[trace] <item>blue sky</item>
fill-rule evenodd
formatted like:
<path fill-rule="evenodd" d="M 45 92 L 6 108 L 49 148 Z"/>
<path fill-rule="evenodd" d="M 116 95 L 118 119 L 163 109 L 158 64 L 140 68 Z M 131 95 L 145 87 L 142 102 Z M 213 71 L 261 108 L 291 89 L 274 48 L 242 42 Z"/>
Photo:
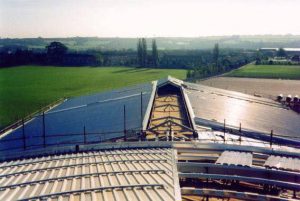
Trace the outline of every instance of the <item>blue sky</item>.
<path fill-rule="evenodd" d="M 300 34 L 300 0 L 183 0 L 0 0 L 0 37 L 60 37 L 83 36 L 114 37 L 135 37 L 172 36 L 177 37 L 191 36 L 228 35 L 282 34 Z"/>

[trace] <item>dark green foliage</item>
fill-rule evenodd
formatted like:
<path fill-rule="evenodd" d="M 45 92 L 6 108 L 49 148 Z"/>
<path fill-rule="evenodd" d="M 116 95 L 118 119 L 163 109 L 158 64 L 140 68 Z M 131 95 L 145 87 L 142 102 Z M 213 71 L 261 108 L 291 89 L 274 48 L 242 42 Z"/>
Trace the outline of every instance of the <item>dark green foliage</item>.
<path fill-rule="evenodd" d="M 143 65 L 141 66 L 146 67 L 147 65 L 147 43 L 145 38 L 140 39 L 142 40 L 142 63 Z"/>
<path fill-rule="evenodd" d="M 187 72 L 186 78 L 187 77 L 188 78 L 192 78 L 192 72 L 190 68 Z"/>
<path fill-rule="evenodd" d="M 46 49 L 48 55 L 63 55 L 67 52 L 68 48 L 63 44 L 59 42 L 53 41 L 55 42 L 51 42 L 48 46 L 47 44 Z"/>
<path fill-rule="evenodd" d="M 54 65 L 59 65 L 63 63 L 63 60 L 66 53 L 68 49 L 64 44 L 54 41 L 56 42 L 51 42 L 50 44 L 46 46 L 47 58 L 47 63 Z"/>
<path fill-rule="evenodd" d="M 277 52 L 277 56 L 280 57 L 286 57 L 287 55 L 284 49 L 283 48 L 279 48 L 279 50 Z"/>
<path fill-rule="evenodd" d="M 143 55 L 142 47 L 143 49 L 141 39 L 138 39 L 137 50 L 137 56 L 138 64 L 141 68 L 143 65 L 143 58 L 141 57 L 143 57 L 142 53 Z"/>
<path fill-rule="evenodd" d="M 189 73 L 191 77 L 205 77 L 221 73 L 241 66 L 245 64 L 249 61 L 255 60 L 255 52 L 250 50 L 232 49 L 223 49 L 220 51 L 217 43 L 213 51 L 207 50 L 169 50 L 160 51 L 160 55 L 158 55 L 156 40 L 152 40 L 152 54 L 147 54 L 147 46 L 146 39 L 142 38 L 137 41 L 137 50 L 116 50 L 112 51 L 90 50 L 75 52 L 69 51 L 66 53 L 67 50 L 63 44 L 56 42 L 49 44 L 42 54 L 34 51 L 20 50 L 14 52 L 6 50 L 0 54 L 0 66 L 11 66 L 29 64 L 44 65 L 67 66 L 113 66 L 146 67 L 177 68 L 180 69 L 191 69 L 193 70 Z"/>
<path fill-rule="evenodd" d="M 152 57 L 153 65 L 154 67 L 158 67 L 159 63 L 159 60 L 157 46 L 156 41 L 154 38 L 152 41 Z"/>
<path fill-rule="evenodd" d="M 221 53 L 220 54 L 218 46 L 215 46 L 213 52 L 212 50 L 213 53 L 209 52 L 200 54 L 202 55 L 200 65 L 192 67 L 192 71 L 193 72 L 189 73 L 192 79 L 199 79 L 207 77 L 224 73 L 233 69 L 239 68 L 240 67 L 246 64 L 255 59 L 255 52 L 239 50 L 233 50 L 223 49 Z M 217 62 L 218 68 L 216 65 L 216 61 L 219 61 Z"/>
<path fill-rule="evenodd" d="M 213 58 L 216 68 L 218 68 L 219 64 L 218 66 L 219 54 L 219 45 L 220 44 L 216 43 L 213 50 Z"/>
<path fill-rule="evenodd" d="M 255 64 L 257 65 L 261 64 L 261 62 L 263 58 L 263 56 L 261 52 L 259 51 L 256 52 L 256 57 Z"/>
<path fill-rule="evenodd" d="M 146 67 L 147 65 L 147 46 L 146 39 L 144 38 L 140 39 L 138 39 L 137 50 L 137 55 L 138 65 L 141 67 Z"/>

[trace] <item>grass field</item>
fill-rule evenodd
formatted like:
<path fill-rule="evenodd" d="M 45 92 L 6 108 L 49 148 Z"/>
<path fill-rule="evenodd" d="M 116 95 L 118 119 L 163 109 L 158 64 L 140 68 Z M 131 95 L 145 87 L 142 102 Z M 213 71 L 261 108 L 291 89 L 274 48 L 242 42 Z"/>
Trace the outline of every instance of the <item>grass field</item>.
<path fill-rule="evenodd" d="M 186 70 L 162 69 L 147 69 L 120 67 L 103 67 L 99 68 L 89 67 L 57 67 L 22 66 L 10 68 L 0 69 L 0 129 L 15 121 L 62 97 L 72 97 L 97 92 L 105 91 L 132 85 L 162 78 L 170 75 L 180 79 L 185 79 L 186 75 Z"/>
<path fill-rule="evenodd" d="M 287 79 L 300 79 L 300 66 L 278 65 L 258 65 L 250 64 L 243 67 L 225 74 L 225 76 L 232 77 L 239 77 L 258 78 L 266 78 Z"/>

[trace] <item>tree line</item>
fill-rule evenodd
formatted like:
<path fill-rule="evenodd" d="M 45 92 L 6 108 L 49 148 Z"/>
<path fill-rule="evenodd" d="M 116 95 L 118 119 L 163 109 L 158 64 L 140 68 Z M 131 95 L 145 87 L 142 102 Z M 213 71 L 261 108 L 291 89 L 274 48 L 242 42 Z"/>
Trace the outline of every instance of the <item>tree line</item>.
<path fill-rule="evenodd" d="M 149 67 L 147 66 L 154 67 L 158 67 L 159 65 L 159 60 L 157 46 L 156 41 L 154 38 L 152 41 L 152 52 L 151 56 L 148 55 L 147 51 L 147 42 L 145 38 L 140 38 L 142 39 L 138 39 L 137 48 L 137 58 L 139 67 Z"/>
<path fill-rule="evenodd" d="M 210 54 L 211 58 L 208 55 L 206 62 L 204 62 L 200 65 L 192 67 L 192 68 L 187 71 L 187 78 L 190 79 L 199 79 L 215 75 L 221 74 L 226 72 L 240 67 L 246 64 L 255 60 L 255 56 L 256 52 L 254 51 L 235 50 L 229 49 L 224 49 L 220 50 L 219 45 L 220 44 L 216 43 L 213 48 Z"/>
<path fill-rule="evenodd" d="M 163 50 L 158 48 L 159 44 L 155 40 L 148 41 L 151 45 L 147 49 L 147 40 L 144 38 L 139 38 L 137 42 L 136 50 L 114 50 L 110 51 L 92 50 L 88 50 L 75 52 L 60 42 L 52 42 L 46 46 L 43 51 L 36 51 L 25 49 L 18 49 L 14 51 L 5 48 L 0 49 L 0 66 L 4 67 L 20 65 L 27 65 L 31 64 L 38 65 L 71 66 L 124 66 L 150 68 L 169 68 L 188 69 L 188 73 L 187 76 L 192 79 L 205 77 L 224 72 L 241 66 L 251 61 L 255 60 L 256 51 L 251 50 L 231 49 L 224 48 L 220 49 L 219 44 L 215 44 L 212 50 L 198 50 L 187 50 L 183 49 L 175 50 Z"/>

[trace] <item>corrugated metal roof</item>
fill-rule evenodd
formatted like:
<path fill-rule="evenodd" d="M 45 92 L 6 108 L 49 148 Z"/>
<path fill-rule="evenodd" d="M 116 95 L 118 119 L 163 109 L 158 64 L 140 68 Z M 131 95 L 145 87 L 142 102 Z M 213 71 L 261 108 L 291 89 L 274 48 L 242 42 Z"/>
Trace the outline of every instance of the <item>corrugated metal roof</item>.
<path fill-rule="evenodd" d="M 224 151 L 217 160 L 216 163 L 216 164 L 229 165 L 235 165 L 246 166 L 251 167 L 252 166 L 252 162 L 253 156 L 251 153 L 247 152 L 228 151 Z"/>
<path fill-rule="evenodd" d="M 236 92 L 214 88 L 198 84 L 185 83 L 186 91 L 193 109 L 195 117 L 221 123 L 223 123 L 226 118 L 226 125 L 238 127 L 241 122 L 242 128 L 252 130 L 268 133 L 270 133 L 272 129 L 276 135 L 277 134 L 297 137 L 299 135 L 300 125 L 300 115 L 293 111 L 283 108 L 280 104 L 268 99 L 260 98 Z"/>
<path fill-rule="evenodd" d="M 123 150 L 99 151 L 50 156 L 0 163 L 0 200 L 8 200 L 31 199 L 39 200 L 43 199 L 52 200 L 134 200 L 176 200 L 180 195 L 175 195 L 177 172 L 172 149 L 129 149 Z"/>
<path fill-rule="evenodd" d="M 280 156 L 276 156 L 272 155 L 268 157 L 268 158 L 265 162 L 264 166 L 266 167 L 280 169 L 288 170 L 293 171 L 300 171 L 300 159 L 298 158 L 286 157 Z"/>

